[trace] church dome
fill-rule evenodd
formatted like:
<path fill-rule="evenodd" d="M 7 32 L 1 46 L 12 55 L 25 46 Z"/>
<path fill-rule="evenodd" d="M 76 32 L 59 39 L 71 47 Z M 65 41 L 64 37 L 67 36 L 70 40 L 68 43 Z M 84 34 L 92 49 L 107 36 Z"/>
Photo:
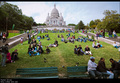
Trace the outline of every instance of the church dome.
<path fill-rule="evenodd" d="M 49 21 L 50 17 L 49 16 L 49 12 L 48 15 L 46 19 L 46 21 Z"/>
<path fill-rule="evenodd" d="M 56 10 L 56 5 L 54 5 L 54 9 L 52 10 L 51 15 L 53 17 L 59 17 L 59 13 L 57 9 Z"/>

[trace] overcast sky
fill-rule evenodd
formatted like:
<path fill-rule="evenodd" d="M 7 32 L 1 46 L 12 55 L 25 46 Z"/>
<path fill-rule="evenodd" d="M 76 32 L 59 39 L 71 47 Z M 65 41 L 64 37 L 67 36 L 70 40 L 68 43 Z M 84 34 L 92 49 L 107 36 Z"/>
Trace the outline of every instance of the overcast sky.
<path fill-rule="evenodd" d="M 44 23 L 49 12 L 49 16 L 50 15 L 53 8 L 54 8 L 54 4 L 56 4 L 56 8 L 57 8 L 60 14 L 61 12 L 64 19 L 65 22 L 66 20 L 66 24 L 72 23 L 77 24 L 78 24 L 78 23 L 81 19 L 86 26 L 88 22 L 89 23 L 92 20 L 98 19 L 102 19 L 104 16 L 103 14 L 104 10 L 117 10 L 117 11 L 120 15 L 120 1 L 118 1 L 112 2 L 114 1 L 104 2 L 106 1 L 100 2 L 101 1 L 97 2 L 93 1 L 86 2 L 88 1 L 82 2 L 84 1 L 75 2 L 71 1 L 73 2 L 57 2 L 51 1 L 51 2 L 35 1 L 36 2 L 32 1 L 27 2 L 29 1 L 24 2 L 26 1 L 21 2 L 23 1 L 18 1 L 14 2 L 11 1 L 7 2 L 15 5 L 16 5 L 21 9 L 23 14 L 29 16 L 33 17 L 34 21 L 38 23 Z"/>

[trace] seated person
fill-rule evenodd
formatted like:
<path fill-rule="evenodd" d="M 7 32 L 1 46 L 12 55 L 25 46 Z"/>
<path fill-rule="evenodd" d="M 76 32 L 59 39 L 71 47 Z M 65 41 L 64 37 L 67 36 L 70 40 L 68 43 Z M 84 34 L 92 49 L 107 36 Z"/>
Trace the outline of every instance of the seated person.
<path fill-rule="evenodd" d="M 95 45 L 95 41 L 94 40 L 92 46 L 93 48 L 97 48 L 99 47 Z"/>
<path fill-rule="evenodd" d="M 61 41 L 64 42 L 66 40 L 63 38 L 61 38 Z"/>
<path fill-rule="evenodd" d="M 79 55 L 81 53 L 77 52 L 80 50 L 77 48 L 77 45 L 75 45 L 74 52 L 75 54 Z"/>
<path fill-rule="evenodd" d="M 17 49 L 13 52 L 12 53 L 11 58 L 12 62 L 16 63 L 15 62 L 15 60 L 16 60 L 20 59 L 18 58 L 18 54 Z"/>
<path fill-rule="evenodd" d="M 79 47 L 76 49 L 79 49 L 80 56 L 81 55 L 85 54 L 84 53 L 80 44 Z"/>
<path fill-rule="evenodd" d="M 31 43 L 31 44 L 36 43 L 36 39 L 34 37 Z"/>
<path fill-rule="evenodd" d="M 103 46 L 99 43 L 99 42 L 98 40 L 96 46 L 99 48 Z"/>
<path fill-rule="evenodd" d="M 57 46 L 58 46 L 58 42 L 57 40 L 53 43 Z"/>
<path fill-rule="evenodd" d="M 9 52 L 8 50 L 7 57 L 6 55 L 7 59 L 6 63 L 11 63 L 11 57 Z"/>
<path fill-rule="evenodd" d="M 44 52 L 41 46 L 39 46 L 37 52 L 41 53 L 40 54 Z"/>
<path fill-rule="evenodd" d="M 50 40 L 49 36 L 47 39 L 48 40 Z"/>
<path fill-rule="evenodd" d="M 50 53 L 50 50 L 48 46 L 47 47 L 46 52 L 47 54 Z"/>
<path fill-rule="evenodd" d="M 37 51 L 37 47 L 35 43 L 33 43 L 33 45 L 32 49 L 34 49 L 34 51 Z"/>
<path fill-rule="evenodd" d="M 42 39 L 44 39 L 44 35 L 43 34 Z"/>
<path fill-rule="evenodd" d="M 60 38 L 60 37 L 59 33 L 57 37 Z"/>
<path fill-rule="evenodd" d="M 113 44 L 113 45 L 115 48 L 119 48 L 120 46 L 119 44 L 119 47 L 115 41 Z"/>
<path fill-rule="evenodd" d="M 31 56 L 33 53 L 34 49 L 31 48 L 31 44 L 30 43 L 28 50 L 28 54 Z"/>
<path fill-rule="evenodd" d="M 92 54 L 89 47 L 88 48 L 88 44 L 85 49 L 85 54 L 88 55 L 92 55 Z"/>

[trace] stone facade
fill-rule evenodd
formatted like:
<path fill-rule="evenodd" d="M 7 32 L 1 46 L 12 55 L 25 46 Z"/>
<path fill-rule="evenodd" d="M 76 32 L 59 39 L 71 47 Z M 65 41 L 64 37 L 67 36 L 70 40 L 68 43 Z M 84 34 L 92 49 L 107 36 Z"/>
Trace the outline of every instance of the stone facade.
<path fill-rule="evenodd" d="M 56 9 L 56 5 L 54 3 L 54 9 L 52 11 L 50 16 L 49 17 L 49 12 L 47 17 L 45 23 L 47 26 L 66 26 L 66 23 L 63 18 L 62 13 L 59 14 L 58 10 Z"/>

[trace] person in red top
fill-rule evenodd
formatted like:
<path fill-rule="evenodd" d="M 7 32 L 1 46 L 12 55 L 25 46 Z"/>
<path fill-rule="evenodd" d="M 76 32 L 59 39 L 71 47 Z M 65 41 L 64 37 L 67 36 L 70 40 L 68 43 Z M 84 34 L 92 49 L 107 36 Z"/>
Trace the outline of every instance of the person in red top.
<path fill-rule="evenodd" d="M 11 57 L 9 52 L 8 50 L 7 57 L 6 55 L 7 59 L 6 63 L 11 63 Z"/>

